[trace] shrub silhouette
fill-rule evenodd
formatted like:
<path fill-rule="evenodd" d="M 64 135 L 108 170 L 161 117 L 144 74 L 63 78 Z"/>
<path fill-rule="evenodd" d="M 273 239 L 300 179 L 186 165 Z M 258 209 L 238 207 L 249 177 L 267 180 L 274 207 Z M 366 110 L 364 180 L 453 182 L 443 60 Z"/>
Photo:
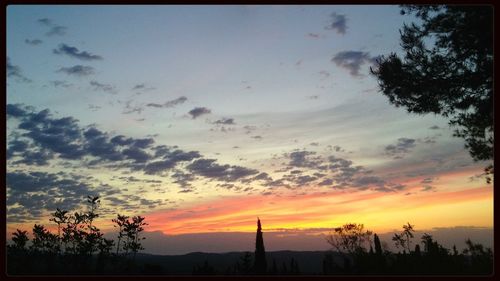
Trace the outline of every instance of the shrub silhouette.
<path fill-rule="evenodd" d="M 102 233 L 93 221 L 100 216 L 97 212 L 100 203 L 99 196 L 88 196 L 86 201 L 88 208 L 86 212 L 75 212 L 71 214 L 66 210 L 56 209 L 49 221 L 57 224 L 57 234 L 53 234 L 42 225 L 36 224 L 32 228 L 33 240 L 29 241 L 28 232 L 17 229 L 12 235 L 12 244 L 7 246 L 8 262 L 8 274 L 61 274 L 65 273 L 69 274 L 118 273 L 122 273 L 128 269 L 135 269 L 134 264 L 122 259 L 120 255 L 111 253 L 115 244 L 113 240 L 104 238 Z M 141 241 L 146 238 L 140 236 L 146 224 L 144 217 L 136 216 L 129 220 L 127 216 L 117 215 L 119 219 L 124 218 L 119 238 L 125 237 L 124 250 L 133 254 L 133 262 L 138 251 L 143 250 Z M 141 271 L 150 271 L 155 266 L 150 264 L 148 268 Z M 29 242 L 32 244 L 27 247 Z M 122 268 L 124 263 L 126 267 Z"/>

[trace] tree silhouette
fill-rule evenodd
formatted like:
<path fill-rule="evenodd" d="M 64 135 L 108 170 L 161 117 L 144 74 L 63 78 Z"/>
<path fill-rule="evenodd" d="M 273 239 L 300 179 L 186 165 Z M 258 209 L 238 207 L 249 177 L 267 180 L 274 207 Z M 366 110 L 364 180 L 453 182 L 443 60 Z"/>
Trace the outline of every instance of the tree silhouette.
<path fill-rule="evenodd" d="M 470 257 L 471 269 L 474 273 L 483 273 L 485 272 L 490 273 L 493 268 L 493 251 L 489 248 L 484 248 L 484 246 L 480 244 L 477 244 L 468 239 L 466 241 L 467 248 L 463 250 L 463 254 Z"/>
<path fill-rule="evenodd" d="M 61 241 L 62 241 L 61 236 L 61 225 L 65 224 L 66 223 L 68 219 L 68 214 L 67 216 L 68 211 L 62 210 L 61 210 L 58 208 L 56 208 L 56 213 L 55 211 L 52 215 L 53 217 L 48 220 L 51 221 L 55 222 L 58 226 L 58 234 L 57 236 L 58 238 L 60 250 L 62 248 Z"/>
<path fill-rule="evenodd" d="M 380 241 L 380 240 L 377 234 L 374 234 L 374 240 L 375 250 L 375 254 L 381 256 L 383 252 L 382 251 L 382 247 Z"/>
<path fill-rule="evenodd" d="M 415 245 L 414 253 L 416 256 L 420 256 L 421 254 L 420 245 L 418 244 Z"/>
<path fill-rule="evenodd" d="M 133 254 L 133 259 L 135 260 L 136 255 L 138 251 L 144 249 L 139 241 L 145 239 L 145 237 L 140 237 L 140 233 L 145 229 L 142 227 L 148 225 L 144 221 L 145 218 L 140 216 L 135 216 L 131 218 L 133 220 L 126 220 L 123 228 L 126 234 L 127 239 L 124 244 L 124 250 L 128 253 L 129 249 Z"/>
<path fill-rule="evenodd" d="M 112 222 L 115 224 L 114 227 L 118 227 L 119 229 L 118 235 L 118 239 L 116 251 L 116 254 L 119 254 L 120 244 L 121 240 L 126 236 L 126 234 L 124 230 L 124 227 L 129 218 L 128 216 L 118 214 L 116 219 L 112 219 Z"/>
<path fill-rule="evenodd" d="M 53 254 L 59 252 L 59 245 L 58 241 L 57 236 L 51 233 L 42 225 L 35 224 L 33 228 L 33 238 L 31 248 L 35 253 L 44 254 L 42 253 Z"/>
<path fill-rule="evenodd" d="M 14 246 L 13 247 L 18 250 L 25 250 L 25 247 L 29 239 L 27 236 L 27 231 L 22 231 L 18 229 L 16 229 L 16 232 L 12 233 L 12 241 L 14 242 Z"/>
<path fill-rule="evenodd" d="M 456 128 L 454 135 L 465 139 L 466 146 L 474 160 L 489 160 L 493 158 L 493 7 L 477 5 L 473 6 L 457 5 L 403 5 L 402 14 L 415 13 L 422 23 L 418 24 L 404 25 L 401 34 L 401 45 L 405 53 L 403 60 L 394 53 L 378 59 L 378 66 L 371 70 L 378 80 L 380 89 L 396 107 L 403 106 L 410 112 L 420 114 L 432 113 L 441 115 L 450 119 L 449 124 Z M 493 164 L 485 169 L 487 181 L 491 181 L 489 175 L 493 173 Z"/>
<path fill-rule="evenodd" d="M 259 218 L 257 222 L 256 244 L 255 256 L 254 265 L 254 270 L 256 274 L 265 274 L 267 271 L 267 264 L 265 250 L 262 231 L 260 220 Z"/>
<path fill-rule="evenodd" d="M 415 226 L 408 223 L 405 225 L 403 225 L 403 232 L 400 234 L 395 234 L 392 238 L 393 242 L 394 241 L 397 248 L 401 247 L 404 251 L 408 251 L 409 254 L 411 251 L 411 238 L 415 237 L 413 235 L 414 231 L 413 226 Z"/>
<path fill-rule="evenodd" d="M 364 231 L 364 224 L 359 224 L 349 223 L 339 227 L 335 228 L 333 233 L 326 237 L 327 242 L 341 252 L 346 252 L 350 254 L 361 252 L 366 252 L 364 245 L 369 239 L 372 234 L 372 232 L 368 230 Z"/>

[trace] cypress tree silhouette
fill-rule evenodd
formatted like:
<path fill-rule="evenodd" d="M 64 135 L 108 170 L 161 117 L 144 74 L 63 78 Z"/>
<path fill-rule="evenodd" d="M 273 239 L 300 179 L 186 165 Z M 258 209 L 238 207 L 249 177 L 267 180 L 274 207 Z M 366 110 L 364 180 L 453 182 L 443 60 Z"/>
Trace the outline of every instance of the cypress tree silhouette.
<path fill-rule="evenodd" d="M 258 229 L 257 227 L 256 242 L 255 258 L 254 263 L 254 270 L 256 274 L 265 274 L 267 270 L 267 262 L 266 260 L 264 244 L 262 230 L 261 225 L 259 217 L 257 223 Z"/>
<path fill-rule="evenodd" d="M 378 255 L 382 255 L 382 249 L 381 245 L 380 240 L 377 234 L 374 234 L 374 238 L 375 252 Z"/>

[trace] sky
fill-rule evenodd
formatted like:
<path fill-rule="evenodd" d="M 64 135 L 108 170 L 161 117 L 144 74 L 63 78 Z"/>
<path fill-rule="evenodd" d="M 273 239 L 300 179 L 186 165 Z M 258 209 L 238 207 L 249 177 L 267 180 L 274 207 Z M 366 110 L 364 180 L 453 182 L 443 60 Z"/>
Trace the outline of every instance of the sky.
<path fill-rule="evenodd" d="M 74 211 L 83 210 L 86 195 L 98 195 L 101 199 L 99 225 L 104 232 L 113 233 L 111 221 L 118 214 L 146 216 L 149 243 L 163 244 L 161 253 L 183 253 L 191 250 L 193 236 L 222 241 L 219 247 L 204 249 L 208 251 L 251 250 L 240 245 L 251 245 L 257 217 L 261 219 L 264 233 L 268 232 L 277 250 L 279 244 L 304 249 L 313 236 L 317 248 L 329 248 L 319 233 L 350 222 L 363 223 L 367 229 L 380 233 L 399 231 L 409 221 L 420 231 L 449 231 L 467 236 L 485 230 L 479 241 L 491 245 L 493 221 L 493 188 L 480 175 L 487 163 L 473 161 L 460 138 L 456 138 L 446 119 L 435 115 L 414 115 L 392 105 L 378 89 L 378 81 L 369 73 L 379 57 L 394 52 L 400 55 L 399 30 L 404 24 L 417 20 L 410 15 L 401 15 L 397 6 L 382 5 L 330 6 L 140 6 L 8 5 L 7 10 L 7 176 L 7 232 L 41 223 L 54 229 L 47 219 L 56 208 Z M 228 233 L 240 233 L 240 243 L 229 244 Z M 283 244 L 279 238 L 290 232 L 295 243 Z M 169 249 L 168 244 L 175 240 L 176 250 Z"/>

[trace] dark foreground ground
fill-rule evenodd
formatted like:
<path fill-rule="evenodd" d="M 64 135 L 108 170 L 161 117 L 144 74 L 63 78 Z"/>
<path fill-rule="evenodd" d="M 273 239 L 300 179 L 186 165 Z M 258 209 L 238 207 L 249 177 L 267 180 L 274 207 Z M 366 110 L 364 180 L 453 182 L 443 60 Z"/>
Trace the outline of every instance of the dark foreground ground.
<path fill-rule="evenodd" d="M 86 258 L 78 257 L 25 254 L 8 254 L 7 259 L 8 275 L 142 275 L 255 275 L 252 269 L 253 263 L 253 253 L 247 252 L 213 253 L 204 253 L 196 252 L 183 255 L 163 255 L 137 254 L 135 258 L 111 255 L 106 257 L 95 256 Z M 438 256 L 407 254 L 389 254 L 379 255 L 366 253 L 358 257 L 344 255 L 336 252 L 318 251 L 278 251 L 266 253 L 267 265 L 266 275 L 491 275 L 493 268 L 493 259 L 480 256 L 475 257 L 464 255 L 448 255 Z"/>

